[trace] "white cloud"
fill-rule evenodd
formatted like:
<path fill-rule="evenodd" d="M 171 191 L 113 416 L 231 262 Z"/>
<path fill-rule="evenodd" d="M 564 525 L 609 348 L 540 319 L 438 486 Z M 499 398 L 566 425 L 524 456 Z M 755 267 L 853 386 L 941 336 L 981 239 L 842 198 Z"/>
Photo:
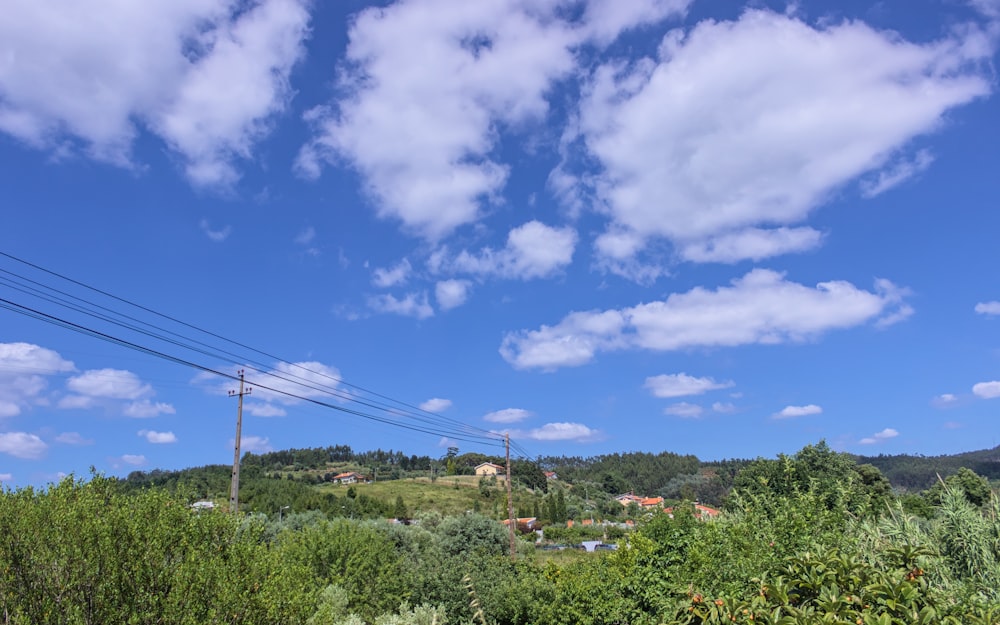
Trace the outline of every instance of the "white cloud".
<path fill-rule="evenodd" d="M 23 432 L 8 432 L 4 433 L 0 433 L 0 453 L 4 453 L 18 458 L 31 460 L 41 458 L 48 449 L 48 445 L 40 438 L 36 435 Z"/>
<path fill-rule="evenodd" d="M 253 416 L 262 418 L 279 417 L 287 416 L 287 411 L 279 406 L 270 403 L 250 402 L 244 403 L 244 410 Z"/>
<path fill-rule="evenodd" d="M 125 416 L 133 418 L 151 418 L 156 417 L 162 414 L 175 414 L 175 408 L 170 404 L 162 402 L 152 402 L 149 400 L 145 399 L 143 400 L 131 402 L 125 406 L 123 413 Z"/>
<path fill-rule="evenodd" d="M 77 432 L 62 432 L 55 439 L 56 442 L 67 445 L 80 446 L 92 445 L 95 441 L 92 439 L 87 439 Z"/>
<path fill-rule="evenodd" d="M 57 352 L 28 343 L 19 342 L 15 343 L 0 343 L 0 418 L 18 416 L 23 409 L 35 403 L 45 401 L 43 395 L 47 385 L 46 377 L 75 370 L 74 364 L 62 358 Z"/>
<path fill-rule="evenodd" d="M 66 409 L 88 409 L 94 406 L 95 402 L 94 398 L 92 397 L 80 395 L 68 395 L 61 398 L 57 404 L 59 408 Z"/>
<path fill-rule="evenodd" d="M 0 482 L 12 482 L 14 478 L 12 474 L 10 473 L 0 473 Z"/>
<path fill-rule="evenodd" d="M 203 219 L 199 222 L 199 226 L 206 236 L 211 240 L 215 242 L 223 242 L 232 234 L 232 227 L 228 225 L 217 229 L 213 228 L 207 220 Z"/>
<path fill-rule="evenodd" d="M 712 404 L 712 410 L 718 413 L 723 414 L 730 414 L 736 412 L 737 408 L 733 403 L 725 402 L 716 402 Z"/>
<path fill-rule="evenodd" d="M 791 16 L 760 10 L 748 10 L 736 21 L 704 21 L 687 31 L 673 30 L 664 37 L 657 57 L 625 65 L 615 62 L 600 66 L 584 89 L 577 125 L 565 135 L 558 190 L 570 206 L 591 205 L 609 217 L 607 234 L 630 244 L 617 250 L 618 259 L 638 253 L 648 240 L 667 239 L 693 260 L 736 260 L 742 253 L 751 258 L 806 249 L 818 243 L 815 233 L 804 230 L 746 233 L 747 228 L 796 226 L 838 189 L 866 174 L 875 176 L 865 193 L 881 192 L 929 164 L 929 154 L 904 155 L 914 139 L 938 129 L 948 110 L 989 94 L 991 78 L 987 63 L 994 50 L 989 36 L 973 27 L 953 30 L 948 38 L 921 44 L 904 41 L 896 32 L 878 31 L 857 20 L 815 28 Z M 575 164 L 589 158 L 600 163 L 596 172 Z M 609 254 L 608 243 L 598 240 L 599 253 Z M 576 186 L 565 177 L 578 174 Z"/>
<path fill-rule="evenodd" d="M 1000 301 L 991 301 L 989 302 L 985 302 L 977 303 L 975 307 L 975 312 L 980 314 L 989 315 L 1000 315 Z"/>
<path fill-rule="evenodd" d="M 681 256 L 686 260 L 702 263 L 710 262 L 733 263 L 748 259 L 755 261 L 788 253 L 806 251 L 818 247 L 823 239 L 823 234 L 809 227 L 790 228 L 782 227 L 773 229 L 750 228 L 713 237 L 686 244 L 681 250 Z"/>
<path fill-rule="evenodd" d="M 773 418 L 778 419 L 784 419 L 821 414 L 823 409 L 820 406 L 813 404 L 799 406 L 791 405 L 787 406 L 780 411 L 772 415 Z"/>
<path fill-rule="evenodd" d="M 420 293 L 409 293 L 399 299 L 390 294 L 382 294 L 368 298 L 368 306 L 375 311 L 383 313 L 390 313 L 424 319 L 434 316 L 434 311 L 428 302 L 427 292 Z"/>
<path fill-rule="evenodd" d="M 969 4 L 984 15 L 992 19 L 996 19 L 1000 18 L 1000 0 L 970 0 Z"/>
<path fill-rule="evenodd" d="M 147 460 L 144 455 L 125 454 L 115 459 L 115 467 L 120 466 L 120 463 L 133 466 L 140 466 L 146 464 Z"/>
<path fill-rule="evenodd" d="M 107 369 L 88 370 L 77 376 L 71 377 L 67 382 L 67 387 L 72 391 L 83 396 L 98 398 L 135 400 L 152 394 L 153 390 L 151 386 L 142 382 L 135 373 L 125 370 L 106 368 Z"/>
<path fill-rule="evenodd" d="M 486 247 L 475 255 L 464 250 L 451 262 L 451 269 L 456 272 L 485 276 L 496 276 L 515 279 L 527 279 L 548 277 L 561 270 L 571 263 L 577 239 L 575 231 L 571 228 L 554 228 L 537 221 L 530 221 L 510 231 L 504 248 L 496 251 Z"/>
<path fill-rule="evenodd" d="M 426 411 L 436 413 L 442 412 L 450 408 L 453 404 L 452 400 L 440 398 L 432 398 L 418 405 L 420 409 Z"/>
<path fill-rule="evenodd" d="M 496 423 L 516 423 L 533 416 L 533 413 L 527 410 L 516 408 L 509 408 L 491 412 L 482 417 L 486 421 Z"/>
<path fill-rule="evenodd" d="M 703 413 L 703 408 L 699 405 L 686 402 L 681 402 L 670 405 L 664 409 L 664 414 L 674 416 L 685 418 L 699 418 Z"/>
<path fill-rule="evenodd" d="M 644 387 L 650 390 L 654 396 L 662 398 L 669 398 L 703 394 L 708 391 L 732 387 L 735 383 L 731 381 L 717 382 L 713 379 L 708 377 L 698 377 L 690 376 L 685 373 L 665 374 L 646 378 Z"/>
<path fill-rule="evenodd" d="M 168 444 L 177 442 L 177 438 L 173 432 L 160 432 L 148 430 L 140 430 L 137 435 L 146 439 L 149 443 L 158 444 Z"/>
<path fill-rule="evenodd" d="M 345 392 L 340 389 L 340 372 L 336 368 L 317 361 L 303 361 L 292 363 L 278 363 L 268 374 L 248 373 L 248 380 L 252 377 L 253 397 L 268 402 L 277 402 L 289 405 L 302 401 L 292 395 L 311 399 L 325 397 L 330 397 L 331 392 L 341 395 Z"/>
<path fill-rule="evenodd" d="M 443 437 L 438 441 L 437 446 L 440 448 L 445 449 L 449 447 L 458 447 L 458 441 L 447 437 Z"/>
<path fill-rule="evenodd" d="M 314 227 L 308 226 L 301 231 L 294 239 L 294 241 L 297 245 L 306 246 L 310 245 L 314 240 L 316 236 L 316 232 Z"/>
<path fill-rule="evenodd" d="M 784 275 L 770 270 L 756 269 L 726 286 L 713 290 L 697 287 L 688 292 L 672 294 L 666 299 L 619 310 L 572 312 L 555 326 L 543 326 L 537 330 L 508 333 L 503 340 L 499 353 L 517 369 L 536 368 L 550 370 L 565 366 L 578 366 L 591 361 L 599 351 L 611 351 L 629 348 L 668 351 L 697 347 L 796 342 L 815 338 L 831 330 L 851 327 L 897 314 L 903 305 L 903 291 L 886 281 L 877 281 L 875 292 L 863 291 L 844 281 L 821 282 L 814 288 L 785 280 Z"/>
<path fill-rule="evenodd" d="M 599 44 L 607 44 L 615 40 L 622 32 L 639 26 L 658 22 L 670 16 L 682 15 L 692 0 L 590 0 L 586 5 L 583 21 L 583 28 L 587 36 Z"/>
<path fill-rule="evenodd" d="M 556 79 L 569 75 L 576 65 L 570 48 L 579 36 L 555 15 L 559 3 L 539 3 L 504 0 L 479 0 L 473 3 L 448 0 L 401 1 L 386 7 L 365 9 L 352 22 L 340 85 L 346 94 L 332 106 L 315 108 L 305 116 L 314 128 L 314 138 L 301 150 L 297 163 L 299 172 L 310 177 L 319 176 L 323 163 L 345 159 L 360 171 L 381 217 L 399 220 L 409 229 L 429 239 L 439 239 L 459 226 L 476 221 L 483 203 L 492 201 L 506 184 L 509 169 L 493 159 L 501 127 L 516 128 L 543 118 L 549 110 L 544 96 Z"/>
<path fill-rule="evenodd" d="M 872 198 L 899 185 L 903 182 L 924 171 L 933 163 L 934 159 L 928 150 L 920 150 L 910 159 L 905 157 L 890 167 L 879 172 L 875 178 L 870 180 L 863 180 L 860 184 L 862 195 L 867 198 Z"/>
<path fill-rule="evenodd" d="M 513 430 L 509 432 L 511 438 L 541 441 L 563 441 L 586 442 L 598 440 L 604 436 L 602 432 L 579 423 L 565 422 L 547 423 L 539 428 L 527 430 Z"/>
<path fill-rule="evenodd" d="M 890 428 L 885 428 L 885 429 L 869 437 L 863 438 L 858 443 L 867 445 L 882 442 L 898 436 L 900 434 L 897 430 Z"/>
<path fill-rule="evenodd" d="M 291 92 L 287 81 L 293 65 L 302 55 L 309 17 L 304 3 L 297 0 L 263 0 L 248 7 L 232 0 L 158 0 L 136 4 L 126 2 L 105 6 L 97 13 L 75 2 L 60 2 L 57 7 L 24 1 L 7 6 L 0 30 L 0 57 L 12 59 L 0 69 L 0 129 L 36 147 L 64 150 L 78 141 L 92 158 L 132 167 L 131 146 L 141 127 L 156 134 L 183 158 L 188 179 L 198 185 L 226 185 L 238 178 L 233 161 L 250 158 L 252 145 L 269 131 L 269 120 L 286 108 Z"/>
<path fill-rule="evenodd" d="M 955 395 L 950 393 L 946 393 L 934 397 L 931 402 L 935 406 L 941 408 L 953 405 L 958 401 L 958 397 Z"/>
<path fill-rule="evenodd" d="M 436 299 L 441 310 L 449 310 L 462 305 L 466 302 L 471 284 L 468 280 L 445 280 L 437 282 L 435 286 L 435 293 Z"/>
<path fill-rule="evenodd" d="M 241 436 L 241 453 L 249 452 L 256 453 L 266 453 L 274 450 L 270 443 L 269 438 L 257 436 Z M 228 447 L 232 448 L 234 444 L 234 439 L 230 439 Z"/>
<path fill-rule="evenodd" d="M 390 269 L 376 268 L 373 272 L 372 282 L 376 287 L 385 288 L 405 284 L 412 269 L 408 259 L 404 259 L 399 263 Z"/>
<path fill-rule="evenodd" d="M 972 389 L 973 393 L 980 398 L 989 399 L 1000 397 L 1000 381 L 990 381 L 975 384 Z"/>

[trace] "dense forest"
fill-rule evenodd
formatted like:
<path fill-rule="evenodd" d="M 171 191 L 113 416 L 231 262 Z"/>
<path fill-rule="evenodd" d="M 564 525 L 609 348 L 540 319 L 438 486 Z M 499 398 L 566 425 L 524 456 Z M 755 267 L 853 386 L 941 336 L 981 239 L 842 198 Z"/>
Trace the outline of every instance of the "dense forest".
<path fill-rule="evenodd" d="M 137 472 L 122 480 L 95 475 L 67 478 L 42 490 L 29 488 L 0 493 L 0 606 L 5 624 L 164 623 L 278 623 L 316 625 L 546 624 L 561 625 L 732 623 L 988 624 L 1000 622 L 1000 503 L 987 478 L 968 466 L 942 471 L 928 489 L 903 491 L 871 461 L 835 452 L 821 442 L 775 459 L 701 463 L 691 456 L 636 454 L 523 462 L 513 485 L 515 505 L 538 519 L 542 534 L 522 527 L 512 555 L 505 526 L 505 495 L 494 479 L 466 476 L 468 458 L 452 450 L 432 466 L 392 452 L 355 454 L 345 447 L 310 452 L 293 450 L 244 458 L 240 513 L 229 515 L 224 504 L 231 468 L 219 465 L 174 472 Z M 381 471 L 395 463 L 404 472 L 441 471 L 411 480 L 332 487 L 321 477 L 334 468 L 352 466 Z M 649 492 L 679 492 L 670 513 L 622 506 L 611 495 L 638 486 Z M 698 513 L 690 501 L 704 481 L 722 485 L 722 513 L 712 519 Z M 421 486 L 434 496 L 423 505 L 379 498 L 380 486 L 402 494 Z M 557 543 L 587 540 L 614 542 L 616 548 L 592 553 L 560 549 Z M 444 515 L 432 508 L 449 495 L 480 508 Z M 213 510 L 191 508 L 192 502 L 208 497 L 221 503 Z M 541 470 L 559 473 L 545 488 L 535 482 Z M 571 518 L 607 521 L 566 527 Z"/>

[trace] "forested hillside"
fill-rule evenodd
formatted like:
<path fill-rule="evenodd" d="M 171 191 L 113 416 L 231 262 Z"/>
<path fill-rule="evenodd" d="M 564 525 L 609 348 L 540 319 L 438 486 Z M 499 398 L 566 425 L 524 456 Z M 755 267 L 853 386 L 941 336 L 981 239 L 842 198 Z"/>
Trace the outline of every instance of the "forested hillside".
<path fill-rule="evenodd" d="M 877 468 L 819 443 L 788 456 L 746 462 L 733 474 L 723 513 L 715 518 L 697 514 L 689 502 L 675 505 L 670 512 L 624 508 L 606 494 L 588 491 L 597 481 L 554 480 L 545 491 L 514 483 L 516 504 L 536 507 L 543 536 L 522 527 L 512 555 L 507 530 L 496 520 L 505 516 L 504 494 L 496 480 L 456 474 L 337 486 L 290 478 L 291 473 L 247 464 L 240 514 L 228 514 L 224 502 L 214 510 L 192 509 L 193 499 L 226 491 L 227 466 L 210 466 L 179 472 L 135 473 L 126 480 L 70 477 L 41 491 L 28 488 L 0 493 L 0 606 L 5 624 L 206 623 L 317 625 L 416 625 L 477 623 L 481 625 L 589 625 L 723 623 L 783 625 L 830 623 L 960 625 L 997 623 L 1000 612 L 1000 504 L 986 479 L 964 467 L 924 493 L 899 499 Z M 616 522 L 580 528 L 593 539 L 617 542 L 617 550 L 560 552 L 552 540 L 571 537 L 562 520 L 600 514 L 597 499 L 617 505 Z M 410 516 L 402 505 L 388 511 L 387 493 L 440 503 L 447 495 L 482 509 L 443 515 L 430 507 Z M 645 457 L 644 463 L 691 469 L 688 458 Z M 606 457 L 592 464 L 604 472 L 618 466 Z M 389 515 L 414 521 L 410 525 L 385 522 Z"/>

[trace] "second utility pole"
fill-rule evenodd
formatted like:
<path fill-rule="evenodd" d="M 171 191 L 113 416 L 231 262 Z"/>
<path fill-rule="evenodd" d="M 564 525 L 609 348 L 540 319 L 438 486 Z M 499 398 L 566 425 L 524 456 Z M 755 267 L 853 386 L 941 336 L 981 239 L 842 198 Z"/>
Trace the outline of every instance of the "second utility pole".
<path fill-rule="evenodd" d="M 240 461 L 241 436 L 242 418 L 243 396 L 251 394 L 252 389 L 247 387 L 244 391 L 244 371 L 241 369 L 238 373 L 240 384 L 238 392 L 230 390 L 229 397 L 238 396 L 238 411 L 236 429 L 236 436 L 234 446 L 234 459 L 232 475 L 230 498 L 230 511 L 235 514 L 238 512 L 239 477 Z"/>
<path fill-rule="evenodd" d="M 506 463 L 506 485 L 508 504 L 508 518 L 509 530 L 510 556 L 512 560 L 516 560 L 516 540 L 515 536 L 516 526 L 516 521 L 514 515 L 514 506 L 512 498 L 511 475 L 510 446 L 509 433 L 505 433 Z"/>

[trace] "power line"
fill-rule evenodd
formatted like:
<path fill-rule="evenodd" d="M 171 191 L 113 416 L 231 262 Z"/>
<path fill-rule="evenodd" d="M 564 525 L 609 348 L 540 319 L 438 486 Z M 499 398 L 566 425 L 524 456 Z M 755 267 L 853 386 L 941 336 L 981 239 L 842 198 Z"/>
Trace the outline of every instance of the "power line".
<path fill-rule="evenodd" d="M 4 308 L 23 315 L 117 345 L 168 361 L 233 380 L 239 380 L 237 376 L 145 346 L 109 334 L 29 307 L 0 297 L 0 307 Z M 264 384 L 255 383 L 257 387 L 288 397 L 330 409 L 401 428 L 433 435 L 482 444 L 488 441 L 499 445 L 499 440 L 495 435 L 474 437 L 463 431 L 452 431 L 419 427 L 406 424 L 390 419 L 339 406 Z"/>
<path fill-rule="evenodd" d="M 451 422 L 451 424 L 484 432 L 488 431 L 465 424 L 458 420 L 425 410 L 419 407 L 390 397 L 323 372 L 316 371 L 237 341 L 134 302 L 111 293 L 0 250 L 0 255 L 14 261 L 116 301 L 228 343 L 266 357 L 294 368 L 344 385 L 403 407 L 411 417 L 416 417 L 411 411 L 415 411 L 437 421 Z M 115 311 L 117 315 L 176 336 L 181 335 Z M 48 289 L 81 301 L 86 301 L 53 288 L 44 286 Z M 86 303 L 107 311 L 114 312 L 102 306 L 88 302 Z M 218 350 L 223 353 L 235 357 L 236 355 L 224 350 Z M 204 346 L 208 345 L 193 339 L 187 339 Z M 258 362 L 249 361 L 254 365 L 267 367 Z M 11 275 L 18 275 L 8 271 L 2 270 Z M 21 277 L 36 284 L 40 283 Z M 258 372 L 267 373 L 265 369 Z M 242 363 L 236 362 L 237 367 Z"/>
<path fill-rule="evenodd" d="M 346 393 L 328 385 L 288 372 L 283 375 L 270 370 L 266 364 L 173 331 L 101 305 L 16 273 L 4 269 L 0 271 L 23 282 L 0 278 L 9 288 L 113 325 L 206 356 L 239 366 L 245 366 L 263 375 L 364 406 L 423 423 L 437 431 L 444 430 L 449 432 L 448 436 L 468 441 L 470 437 L 477 440 L 498 440 L 500 435 L 419 408 L 319 371 L 283 359 L 135 303 L 0 251 L 3 256 L 76 285 L 226 342 L 272 358 L 290 367 L 323 379 L 327 379 L 389 401 L 392 405 Z M 24 307 L 18 311 L 29 316 L 46 315 L 40 311 Z M 52 315 L 47 315 L 49 322 L 59 321 L 58 325 L 72 322 Z M 98 331 L 79 324 L 73 324 L 94 332 Z M 256 380 L 257 387 L 270 388 Z M 10 305 L 21 306 L 7 299 Z"/>

